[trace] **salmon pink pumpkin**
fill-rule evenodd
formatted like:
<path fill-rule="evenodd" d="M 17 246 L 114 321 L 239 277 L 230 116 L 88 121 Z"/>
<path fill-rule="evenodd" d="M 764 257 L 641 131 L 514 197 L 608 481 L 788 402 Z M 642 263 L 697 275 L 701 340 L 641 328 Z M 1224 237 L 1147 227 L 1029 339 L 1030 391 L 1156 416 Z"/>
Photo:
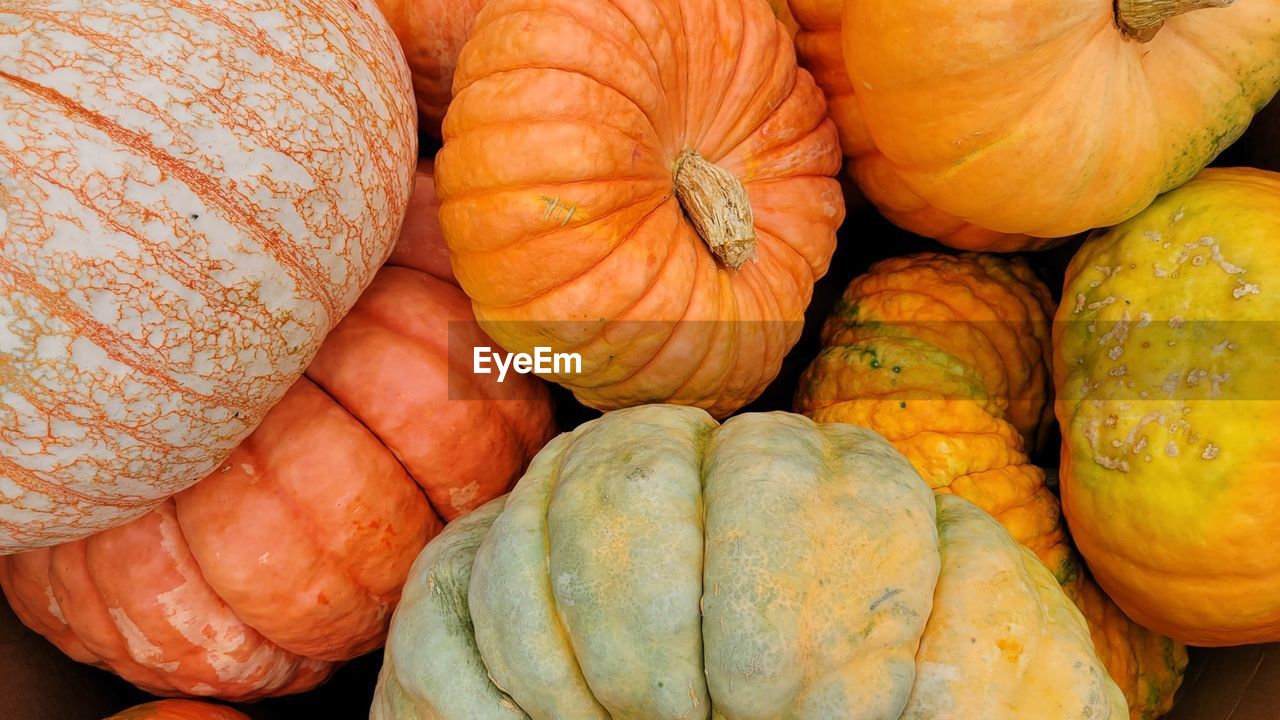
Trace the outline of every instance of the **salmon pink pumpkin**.
<path fill-rule="evenodd" d="M 418 269 L 386 267 L 323 345 L 311 366 L 261 424 L 208 478 L 136 521 L 77 542 L 0 559 L 0 584 L 18 616 L 73 658 L 102 666 L 155 694 L 209 696 L 238 700 L 303 691 L 321 682 L 336 664 L 380 646 L 411 561 L 446 522 L 504 492 L 552 431 L 551 408 L 544 386 L 525 375 L 504 382 L 474 381 L 450 369 L 468 359 L 470 344 L 489 344 L 471 319 L 466 299 L 455 286 Z M 396 256 L 420 260 L 438 257 L 440 236 L 431 204 L 432 180 L 424 167 Z"/>
<path fill-rule="evenodd" d="M 442 121 L 451 99 L 454 74 L 460 52 L 470 34 L 476 15 L 487 0 L 376 0 L 401 42 L 413 80 L 414 92 L 424 131 L 438 138 Z"/>
<path fill-rule="evenodd" d="M 225 706 L 186 700 L 164 700 L 136 706 L 112 716 L 106 720 L 250 720 L 246 715 Z"/>
<path fill-rule="evenodd" d="M 254 429 L 310 362 L 325 334 L 342 318 L 387 256 L 399 230 L 411 186 L 417 144 L 408 75 L 394 36 L 370 0 L 100 0 L 70 3 L 51 0 L 0 0 L 0 278 L 0 554 L 63 542 L 126 523 L 203 477 Z"/>

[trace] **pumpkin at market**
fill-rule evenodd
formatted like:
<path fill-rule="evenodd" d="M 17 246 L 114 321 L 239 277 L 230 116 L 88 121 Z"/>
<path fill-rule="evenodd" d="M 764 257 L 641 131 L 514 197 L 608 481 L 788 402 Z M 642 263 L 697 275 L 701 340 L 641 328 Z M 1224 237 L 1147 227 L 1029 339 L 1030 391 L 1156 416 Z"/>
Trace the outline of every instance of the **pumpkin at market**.
<path fill-rule="evenodd" d="M 1126 713 L 1123 697 L 1096 658 L 1083 619 L 1039 561 L 978 508 L 956 497 L 934 497 L 908 462 L 878 435 L 850 425 L 822 425 L 788 413 L 743 414 L 718 425 L 704 410 L 674 406 L 647 406 L 608 413 L 550 442 L 511 493 L 452 524 L 417 560 L 394 621 L 370 718 L 384 720 L 551 717 L 818 718 L 1121 718 Z"/>
<path fill-rule="evenodd" d="M 49 0 L 0 0 L 0 293 L 0 554 L 68 541 L 130 521 L 205 475 L 253 430 L 307 366 L 324 336 L 345 314 L 385 259 L 397 235 L 412 182 L 416 137 L 408 77 L 393 35 L 371 2 L 340 0 L 238 0 L 66 3 Z"/>
<path fill-rule="evenodd" d="M 136 521 L 71 544 L 0 558 L 0 584 L 18 617 L 76 660 L 105 667 L 150 692 L 243 700 L 301 692 L 323 681 L 337 663 L 379 648 L 412 559 L 445 522 L 505 492 L 553 431 L 550 401 L 541 383 L 524 375 L 500 383 L 461 371 L 473 345 L 488 343 L 472 320 L 466 299 L 455 286 L 420 269 L 390 266 L 383 269 L 352 310 L 327 339 L 307 371 L 257 429 L 208 478 Z M 442 254 L 428 163 L 423 165 L 395 258 L 428 270 Z"/>
<path fill-rule="evenodd" d="M 1241 134 L 1251 118 L 1280 87 L 1280 0 L 1121 0 L 1037 0 L 1026 2 L 935 0 L 907 4 L 892 0 L 789 0 L 801 30 L 796 40 L 800 58 L 826 92 L 854 179 L 886 217 L 908 230 L 963 249 L 1001 251 L 1043 248 L 1052 239 L 1119 222 L 1143 209 L 1156 195 L 1185 182 Z"/>
<path fill-rule="evenodd" d="M 137 706 L 111 716 L 108 720 L 249 720 L 248 716 L 225 706 L 186 700 L 163 700 Z"/>
<path fill-rule="evenodd" d="M 1055 324 L 1056 413 L 1063 432 L 1061 488 L 1064 510 L 1077 544 L 1098 581 L 1124 611 L 1139 622 L 1191 644 L 1213 646 L 1280 641 L 1280 559 L 1274 551 L 1280 452 L 1271 432 L 1280 404 L 1275 391 L 1280 362 L 1276 349 L 1280 263 L 1275 252 L 1280 236 L 1280 174 L 1252 169 L 1209 169 L 1131 220 L 1090 239 L 1071 262 Z"/>
<path fill-rule="evenodd" d="M 786 352 L 798 339 L 814 281 L 825 273 L 844 212 L 838 181 L 839 149 L 822 96 L 807 72 L 797 69 L 791 35 L 762 0 L 489 0 L 460 56 L 437 164 L 442 222 L 456 273 L 485 331 L 508 351 L 531 353 L 537 346 L 581 355 L 581 372 L 546 374 L 589 406 L 605 409 L 659 401 L 699 406 L 723 417 L 755 398 L 776 375 Z"/>
<path fill-rule="evenodd" d="M 1047 486 L 1045 472 L 1030 461 L 1032 448 L 1044 444 L 1050 423 L 1050 293 L 1024 262 L 991 255 L 924 253 L 881 261 L 851 283 L 823 329 L 824 348 L 802 377 L 795 408 L 819 422 L 845 422 L 867 427 L 881 434 L 911 461 L 935 492 L 959 495 L 991 514 L 1046 565 L 1088 621 L 1097 652 L 1126 697 L 1134 720 L 1157 718 L 1170 709 L 1187 661 L 1186 649 L 1133 623 L 1102 593 L 1084 571 L 1064 528 L 1057 498 Z"/>

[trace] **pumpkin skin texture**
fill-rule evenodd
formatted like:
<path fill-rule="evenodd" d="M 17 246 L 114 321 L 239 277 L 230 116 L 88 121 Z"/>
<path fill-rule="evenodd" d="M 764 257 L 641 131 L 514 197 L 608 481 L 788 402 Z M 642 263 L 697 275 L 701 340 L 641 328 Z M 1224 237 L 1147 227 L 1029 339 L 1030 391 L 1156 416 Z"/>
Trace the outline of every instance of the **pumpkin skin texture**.
<path fill-rule="evenodd" d="M 986 672 L 1009 673 L 1009 688 L 1040 681 L 1046 687 L 1033 695 L 993 690 L 997 717 L 1118 718 L 1125 713 L 1123 697 L 1095 658 L 1083 620 L 1041 565 L 983 513 L 959 498 L 935 499 L 905 459 L 874 433 L 844 424 L 821 425 L 787 413 L 746 414 L 719 425 L 703 410 L 673 406 L 647 406 L 611 412 L 549 442 L 511 493 L 447 529 L 416 561 L 389 638 L 371 720 L 547 718 L 913 718 L 912 707 L 951 706 Z M 975 563 L 998 576 L 1004 602 L 1026 622 L 1010 634 L 990 618 L 991 599 L 978 594 Z M 1021 641 L 1028 651 L 1009 668 L 980 669 L 976 659 Z M 1080 671 L 1071 682 L 1039 663 L 1068 658 Z M 932 717 L 994 717 L 943 713 Z M 952 537 L 964 551 L 950 553 Z"/>
<path fill-rule="evenodd" d="M 0 1 L 0 180 L 0 342 L 6 362 L 0 372 L 0 554 L 63 542 L 126 523 L 201 478 L 247 436 L 304 370 L 324 337 L 369 283 L 397 236 L 412 184 L 416 136 L 408 76 L 393 35 L 370 0 L 100 1 L 71 10 L 52 0 Z"/>
<path fill-rule="evenodd" d="M 826 272 L 845 207 L 835 175 L 841 162 L 834 128 L 826 118 L 824 100 L 807 72 L 797 69 L 790 36 L 763 1 L 749 0 L 492 0 L 481 11 L 472 37 L 461 54 L 438 163 L 441 218 L 456 274 L 486 332 L 510 352 L 531 352 L 540 346 L 581 354 L 581 372 L 545 374 L 589 406 L 607 409 L 658 401 L 701 407 L 723 417 L 757 396 L 778 372 L 783 355 L 797 341 L 814 280 Z"/>
<path fill-rule="evenodd" d="M 405 267 L 386 267 L 326 341 L 310 367 L 262 423 L 208 478 L 136 521 L 77 542 L 0 559 L 0 585 L 21 619 L 76 660 L 103 666 L 154 694 L 208 696 L 245 700 L 304 691 L 324 680 L 335 664 L 379 648 L 412 560 L 446 522 L 505 492 L 554 429 L 549 398 L 541 382 L 522 376 L 463 387 L 448 380 L 449 366 L 463 367 L 468 343 L 488 344 L 472 321 L 466 297 L 451 283 Z M 401 236 L 406 258 L 436 258 L 440 251 L 412 247 L 442 242 L 430 209 L 431 175 L 422 166 L 414 209 Z"/>
<path fill-rule="evenodd" d="M 116 714 L 105 720 L 250 720 L 246 715 L 224 706 L 185 700 L 164 700 L 143 704 Z"/>
<path fill-rule="evenodd" d="M 907 4 L 892 0 L 851 0 L 844 5 L 842 47 L 863 122 L 883 158 L 855 171 L 868 196 L 908 229 L 932 235 L 944 226 L 933 224 L 948 216 L 993 234 L 1056 238 L 1118 223 L 1140 212 L 1159 194 L 1187 181 L 1243 133 L 1251 118 L 1280 87 L 1280 0 L 1246 0 L 1223 8 L 1221 0 L 1091 0 L 1018 2 L 937 0 Z M 1167 10 L 1180 13 L 1145 31 L 1132 27 L 1140 13 Z M 1036 243 L 956 242 L 943 235 L 940 240 L 973 249 L 1012 250 Z"/>
<path fill-rule="evenodd" d="M 841 32 L 846 0 L 789 0 L 798 28 L 796 36 L 797 55 L 802 66 L 811 72 L 827 98 L 829 114 L 837 128 L 846 160 L 846 172 L 866 198 L 874 203 L 882 214 L 900 227 L 956 248 L 992 251 L 1035 249 L 1048 244 L 1021 234 L 1009 234 L 990 231 L 973 225 L 931 206 L 905 184 L 875 144 L 857 103 L 857 94 L 846 65 Z"/>
<path fill-rule="evenodd" d="M 1278 517 L 1275 478 L 1280 475 L 1280 454 L 1268 431 L 1280 409 L 1276 396 L 1275 321 L 1280 315 L 1274 289 L 1280 284 L 1280 266 L 1273 251 L 1280 234 L 1280 174 L 1247 169 L 1213 169 L 1161 198 L 1139 216 L 1089 240 L 1070 264 L 1055 327 L 1056 410 L 1063 432 L 1061 489 L 1064 509 L 1080 550 L 1103 588 L 1137 621 L 1191 644 L 1215 646 L 1270 642 L 1280 638 L 1280 563 L 1269 542 Z"/>
<path fill-rule="evenodd" d="M 851 283 L 823 330 L 824 349 L 801 378 L 796 409 L 819 422 L 847 422 L 876 430 L 908 458 L 935 492 L 959 495 L 989 513 L 1044 563 L 1087 619 L 1098 654 L 1125 694 L 1133 719 L 1156 718 L 1170 708 L 1187 661 L 1185 648 L 1132 623 L 1103 595 L 1083 570 L 1062 522 L 1058 499 L 1047 486 L 1045 472 L 1030 461 L 1028 448 L 1044 441 L 1050 422 L 1050 294 L 1023 261 L 970 253 L 957 256 L 923 253 L 879 262 Z"/>
<path fill-rule="evenodd" d="M 111 716 L 107 720 L 251 720 L 248 716 L 224 706 L 188 700 L 161 700 L 130 708 Z"/>
<path fill-rule="evenodd" d="M 476 16 L 487 0 L 375 0 L 400 41 L 412 76 L 414 93 L 420 115 L 421 129 L 436 138 L 440 137 L 441 125 L 452 96 L 452 85 L 459 54 L 470 34 Z"/>

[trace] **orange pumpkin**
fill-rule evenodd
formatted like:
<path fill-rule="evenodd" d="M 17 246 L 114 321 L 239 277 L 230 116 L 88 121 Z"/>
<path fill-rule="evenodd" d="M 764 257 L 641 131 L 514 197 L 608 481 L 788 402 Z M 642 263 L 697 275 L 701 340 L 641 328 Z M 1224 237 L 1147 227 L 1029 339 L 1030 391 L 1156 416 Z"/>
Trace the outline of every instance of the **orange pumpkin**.
<path fill-rule="evenodd" d="M 1251 116 L 1280 85 L 1280 73 L 1271 62 L 1280 49 L 1274 18 L 1280 10 L 1276 0 L 1250 0 L 1231 10 L 1215 10 L 1174 17 L 1146 43 L 1132 37 L 1152 30 L 1121 30 L 1118 17 L 1133 17 L 1135 25 L 1156 21 L 1151 13 L 1225 4 L 1214 0 L 1148 0 L 1009 3 L 933 0 L 923 4 L 873 0 L 789 0 L 800 29 L 796 39 L 798 55 L 826 93 L 853 179 L 887 218 L 908 230 L 963 249 L 1002 251 L 1044 248 L 1056 237 L 1115 222 L 1142 209 L 1158 192 L 1183 182 L 1241 133 Z M 1210 47 L 1223 64 L 1205 63 L 1196 47 Z M 856 19 L 841 37 L 846 16 Z M 1059 79 L 1052 86 L 1038 74 Z"/>
<path fill-rule="evenodd" d="M 1280 89 L 1280 0 L 1032 0 L 1016 3 L 1005 0 L 850 0 L 843 5 L 842 46 L 861 116 L 880 154 L 854 170 L 867 195 L 904 227 L 962 247 L 1009 250 L 1121 222 L 1145 208 L 1158 194 L 1186 182 L 1243 132 L 1253 115 Z"/>
<path fill-rule="evenodd" d="M 0 583 L 19 617 L 73 658 L 106 667 L 152 693 L 246 699 L 303 691 L 324 680 L 335 664 L 379 647 L 411 562 L 442 524 L 505 492 L 554 429 L 546 387 L 522 375 L 500 384 L 451 370 L 469 360 L 471 344 L 488 344 L 471 318 L 465 297 L 455 286 L 419 270 L 387 266 L 325 342 L 311 366 L 255 432 L 208 478 L 137 521 L 74 543 L 0 559 Z M 432 179 L 424 166 L 398 258 L 438 258 L 440 235 L 431 208 Z"/>
<path fill-rule="evenodd" d="M 116 714 L 105 720 L 249 720 L 248 716 L 224 706 L 185 700 L 164 700 L 140 705 Z"/>
<path fill-rule="evenodd" d="M 400 41 L 412 75 L 414 91 L 423 131 L 439 138 L 441 124 L 451 99 L 453 78 L 459 54 L 471 31 L 476 15 L 487 0 L 376 0 Z"/>
<path fill-rule="evenodd" d="M 935 491 L 960 495 L 994 516 L 1050 569 L 1088 621 L 1098 654 L 1126 696 L 1133 720 L 1153 719 L 1169 709 L 1187 661 L 1184 647 L 1131 623 L 1085 573 L 1067 535 L 1057 497 L 1048 489 L 1044 471 L 1032 464 L 1027 448 L 1044 442 L 1050 422 L 1050 293 L 1024 263 L 987 255 L 948 256 L 926 253 L 883 261 L 853 281 L 823 331 L 824 350 L 802 377 L 796 408 L 819 422 L 843 422 L 871 428 L 885 437 L 908 458 Z"/>
<path fill-rule="evenodd" d="M 0 554 L 67 541 L 134 519 L 205 475 L 248 435 L 303 371 L 324 337 L 368 284 L 396 238 L 411 187 L 416 140 L 408 77 L 393 36 L 371 3 L 345 0 L 210 0 L 200 3 L 99 1 L 70 8 L 52 0 L 0 2 L 0 133 L 0 355 Z"/>
<path fill-rule="evenodd" d="M 844 209 L 838 182 L 839 147 L 821 95 L 808 73 L 796 68 L 792 38 L 764 1 L 750 0 L 492 0 L 484 6 L 460 58 L 438 163 L 441 218 L 457 275 L 487 333 L 511 352 L 532 352 L 538 345 L 581 355 L 581 372 L 546 374 L 591 407 L 612 408 L 659 401 L 703 407 L 723 417 L 757 396 L 777 373 L 784 353 L 797 341 L 814 281 L 827 270 Z"/>

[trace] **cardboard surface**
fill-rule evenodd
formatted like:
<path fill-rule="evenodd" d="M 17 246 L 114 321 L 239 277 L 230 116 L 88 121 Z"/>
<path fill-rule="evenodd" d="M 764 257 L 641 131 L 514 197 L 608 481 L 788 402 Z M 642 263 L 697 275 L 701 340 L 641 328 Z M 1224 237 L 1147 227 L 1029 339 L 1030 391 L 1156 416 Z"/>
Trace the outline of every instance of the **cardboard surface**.
<path fill-rule="evenodd" d="M 0 720 L 96 720 L 150 698 L 113 675 L 72 662 L 37 635 L 23 627 L 0 597 Z M 1168 720 L 1280 720 L 1280 645 L 1205 650 L 1194 650 L 1180 699 Z M 785 361 L 779 378 L 747 411 L 789 409 L 796 379 L 817 352 L 819 326 L 849 280 L 879 258 L 931 248 L 930 244 L 897 230 L 869 209 L 852 213 L 841 233 L 841 244 L 827 277 L 816 286 L 803 338 Z M 380 651 L 346 665 L 330 682 L 312 693 L 238 707 L 255 720 L 355 720 L 366 717 L 381 657 Z M 1279 99 L 1259 115 L 1247 135 L 1221 156 L 1216 165 L 1248 165 L 1280 172 L 1280 103 Z M 1079 242 L 1028 257 L 1056 293 L 1060 290 L 1062 271 Z M 568 429 L 598 414 L 574 403 L 570 395 L 556 389 L 560 427 Z M 1046 468 L 1056 466 L 1056 454 L 1052 448 L 1035 460 Z"/>

